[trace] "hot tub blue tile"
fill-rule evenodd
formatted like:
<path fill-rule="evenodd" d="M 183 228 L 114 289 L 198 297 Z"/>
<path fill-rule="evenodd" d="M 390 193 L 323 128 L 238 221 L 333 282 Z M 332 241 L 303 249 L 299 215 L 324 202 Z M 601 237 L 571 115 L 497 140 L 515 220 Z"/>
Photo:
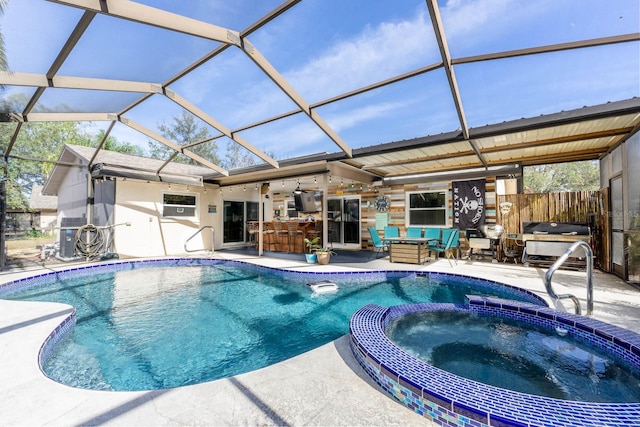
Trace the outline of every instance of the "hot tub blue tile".
<path fill-rule="evenodd" d="M 627 416 L 640 420 L 640 404 L 623 404 L 617 405 L 582 402 L 559 401 L 539 396 L 524 395 L 474 382 L 434 368 L 423 362 L 412 358 L 405 352 L 401 354 L 391 349 L 377 350 L 383 365 L 409 381 L 402 386 L 408 390 L 413 390 L 407 385 L 422 387 L 423 399 L 422 405 L 426 408 L 425 415 L 442 425 L 469 426 L 487 422 L 490 413 L 495 425 L 514 426 L 564 426 L 568 427 L 628 425 Z M 385 314 L 387 321 L 365 325 L 374 329 L 368 339 L 373 341 L 377 335 L 382 347 L 395 347 L 384 335 L 383 327 L 388 321 L 405 313 L 420 310 L 465 310 L 484 315 L 497 315 L 502 317 L 515 318 L 550 329 L 560 325 L 585 340 L 620 355 L 627 354 L 621 359 L 640 359 L 639 347 L 628 342 L 640 342 L 640 335 L 590 319 L 568 313 L 562 313 L 546 308 L 540 309 L 516 302 L 501 303 L 503 307 L 496 307 L 499 299 L 493 299 L 494 304 L 479 306 L 480 302 L 493 300 L 489 297 L 469 297 L 469 306 L 463 307 L 451 305 L 424 304 L 401 308 L 391 307 Z M 619 345 L 616 341 L 616 334 L 630 337 L 628 341 L 618 338 Z M 418 398 L 412 392 L 413 401 Z M 595 330 L 605 334 L 595 334 Z M 365 347 L 371 343 L 362 343 Z"/>

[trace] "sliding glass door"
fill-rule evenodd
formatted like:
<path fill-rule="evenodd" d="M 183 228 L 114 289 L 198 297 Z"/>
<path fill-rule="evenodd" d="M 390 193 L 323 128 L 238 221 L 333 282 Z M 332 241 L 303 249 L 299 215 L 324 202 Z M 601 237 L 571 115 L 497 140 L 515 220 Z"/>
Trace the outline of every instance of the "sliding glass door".
<path fill-rule="evenodd" d="M 223 206 L 224 206 L 223 221 L 223 244 L 234 243 L 243 243 L 245 238 L 245 201 L 224 201 Z"/>
<path fill-rule="evenodd" d="M 328 208 L 329 243 L 333 245 L 360 247 L 361 243 L 360 228 L 361 230 L 360 219 L 360 196 L 352 196 L 350 197 L 339 197 L 329 198 L 327 202 Z"/>
<path fill-rule="evenodd" d="M 258 203 L 249 201 L 224 201 L 223 228 L 223 244 L 231 243 L 245 243 L 249 241 L 249 235 L 247 226 L 247 222 L 252 221 L 258 221 L 259 216 L 258 211 Z"/>

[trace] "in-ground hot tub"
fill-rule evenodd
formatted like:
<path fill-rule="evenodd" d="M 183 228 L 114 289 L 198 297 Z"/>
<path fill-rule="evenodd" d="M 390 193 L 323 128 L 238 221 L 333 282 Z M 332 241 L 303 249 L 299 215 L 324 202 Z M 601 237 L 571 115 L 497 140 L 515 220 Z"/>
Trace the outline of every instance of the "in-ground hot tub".
<path fill-rule="evenodd" d="M 474 315 L 512 319 L 554 331 L 558 329 L 562 333 L 602 350 L 628 365 L 636 374 L 640 373 L 640 335 L 593 319 L 509 300 L 469 296 L 469 305 L 439 304 L 419 304 L 390 307 L 367 305 L 353 315 L 350 325 L 352 351 L 363 368 L 381 387 L 409 408 L 441 425 L 476 426 L 480 425 L 495 426 L 640 426 L 640 402 L 614 403 L 575 401 L 529 394 L 492 386 L 456 375 L 435 367 L 416 357 L 392 342 L 385 333 L 386 328 L 395 320 L 408 314 L 423 311 L 465 311 Z"/>

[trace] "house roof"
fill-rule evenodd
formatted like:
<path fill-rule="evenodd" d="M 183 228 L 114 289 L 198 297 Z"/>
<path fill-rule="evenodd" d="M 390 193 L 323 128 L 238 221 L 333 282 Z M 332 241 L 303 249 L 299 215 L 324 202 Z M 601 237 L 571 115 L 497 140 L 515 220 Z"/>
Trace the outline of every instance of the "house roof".
<path fill-rule="evenodd" d="M 201 177 L 211 173 L 210 169 L 204 167 L 180 163 L 167 163 L 161 160 L 142 157 L 112 151 L 100 150 L 90 147 L 66 144 L 53 170 L 44 187 L 44 194 L 56 194 L 66 175 L 71 168 L 77 168 L 90 169 L 93 177 L 110 177 L 115 176 L 130 177 L 152 181 L 158 181 L 184 183 L 191 183 L 195 185 L 201 185 Z"/>
<path fill-rule="evenodd" d="M 53 211 L 57 210 L 58 199 L 57 196 L 44 195 L 42 194 L 43 186 L 35 185 L 32 188 L 31 196 L 29 206 L 31 210 L 42 211 L 48 210 Z"/>
<path fill-rule="evenodd" d="M 600 158 L 638 130 L 640 125 L 640 3 L 623 0 L 576 2 L 534 2 L 524 7 L 518 2 L 411 0 L 389 2 L 274 0 L 229 3 L 206 0 L 179 2 L 54 0 L 25 0 L 9 2 L 1 21 L 11 72 L 0 72 L 3 100 L 8 109 L 0 118 L 4 138 L 0 144 L 8 160 L 37 158 L 22 146 L 21 134 L 29 131 L 31 123 L 74 121 L 147 149 L 151 139 L 169 148 L 171 155 L 154 164 L 139 159 L 126 167 L 165 173 L 177 154 L 196 161 L 205 168 L 197 173 L 212 183 L 227 185 L 295 176 L 297 167 L 315 172 L 314 161 L 340 165 L 340 171 L 359 171 L 360 178 L 397 181 L 473 170 Z M 179 133 L 163 132 L 183 110 L 209 131 L 204 139 L 182 141 Z M 252 158 L 252 167 L 230 166 L 237 157 Z M 73 152 L 55 153 L 60 161 L 73 161 Z M 217 146 L 217 158 L 197 150 Z M 56 187 L 54 175 L 45 190 Z"/>

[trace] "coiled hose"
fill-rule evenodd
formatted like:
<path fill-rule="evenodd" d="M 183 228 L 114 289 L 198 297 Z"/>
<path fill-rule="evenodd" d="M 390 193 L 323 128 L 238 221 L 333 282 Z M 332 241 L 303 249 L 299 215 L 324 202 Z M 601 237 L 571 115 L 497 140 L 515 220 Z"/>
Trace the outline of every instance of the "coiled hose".
<path fill-rule="evenodd" d="M 86 258 L 94 258 L 99 256 L 108 250 L 109 244 L 103 228 L 99 228 L 92 224 L 87 224 L 76 231 L 76 241 L 75 245 L 76 253 Z"/>

